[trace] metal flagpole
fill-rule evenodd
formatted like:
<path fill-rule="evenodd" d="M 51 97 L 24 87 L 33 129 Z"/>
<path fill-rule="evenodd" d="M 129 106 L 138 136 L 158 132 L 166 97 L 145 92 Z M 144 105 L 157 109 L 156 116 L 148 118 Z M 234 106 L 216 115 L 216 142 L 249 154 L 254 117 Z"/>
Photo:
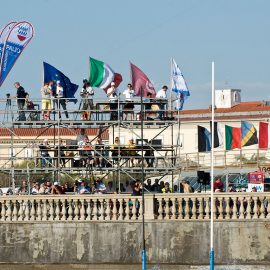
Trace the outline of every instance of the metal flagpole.
<path fill-rule="evenodd" d="M 145 235 L 145 207 L 144 188 L 144 182 L 145 178 L 144 169 L 144 152 L 143 154 L 144 146 L 144 134 L 143 125 L 144 115 L 143 108 L 144 110 L 143 103 L 143 91 L 142 86 L 140 90 L 140 95 L 141 119 L 141 149 L 142 159 L 141 163 L 142 175 L 142 224 L 143 228 L 142 229 L 143 247 L 141 255 L 142 257 L 142 270 L 146 270 L 146 254 Z"/>
<path fill-rule="evenodd" d="M 212 120 L 211 127 L 212 125 L 211 144 L 211 212 L 210 231 L 210 270 L 214 270 L 214 240 L 213 242 L 214 234 L 213 228 L 214 218 L 213 212 L 214 206 L 214 114 L 215 104 L 214 75 L 214 62 L 212 62 L 212 107 L 211 112 L 212 116 Z"/>

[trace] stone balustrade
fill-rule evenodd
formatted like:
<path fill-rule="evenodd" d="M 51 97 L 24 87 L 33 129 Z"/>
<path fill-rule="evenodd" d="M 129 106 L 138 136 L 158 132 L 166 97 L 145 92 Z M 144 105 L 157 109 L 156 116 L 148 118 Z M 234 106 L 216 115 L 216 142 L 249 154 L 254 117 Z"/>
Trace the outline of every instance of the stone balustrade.
<path fill-rule="evenodd" d="M 0 222 L 19 222 L 46 221 L 50 222 L 65 221 L 82 222 L 80 221 L 110 222 L 125 221 L 130 222 L 142 220 L 142 197 L 136 196 L 117 194 L 108 194 L 106 195 L 83 195 L 33 196 L 24 195 L 18 196 L 4 196 L 0 197 Z M 147 194 L 145 197 L 145 220 L 210 220 L 211 216 L 210 199 L 210 194 L 206 193 L 183 194 L 175 193 L 173 194 Z M 214 193 L 214 207 L 213 212 L 215 220 L 270 220 L 270 193 Z"/>

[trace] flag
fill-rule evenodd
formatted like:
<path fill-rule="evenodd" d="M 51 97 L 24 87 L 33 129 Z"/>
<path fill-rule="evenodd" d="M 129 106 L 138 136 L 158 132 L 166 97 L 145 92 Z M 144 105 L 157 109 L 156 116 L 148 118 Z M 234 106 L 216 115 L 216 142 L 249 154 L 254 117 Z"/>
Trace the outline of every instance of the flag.
<path fill-rule="evenodd" d="M 156 95 L 155 89 L 154 88 L 151 82 L 144 72 L 138 68 L 138 67 L 131 63 L 130 64 L 131 72 L 132 84 L 134 91 L 135 96 L 140 96 L 141 94 L 141 89 L 143 97 L 147 97 L 148 92 L 152 93 L 152 97 L 153 99 Z"/>
<path fill-rule="evenodd" d="M 94 87 L 98 87 L 104 89 L 106 93 L 108 91 L 107 90 L 110 86 L 111 82 L 115 82 L 115 87 L 118 87 L 122 81 L 122 77 L 120 73 L 115 73 L 111 67 L 107 64 L 99 60 L 89 57 L 90 69 L 90 75 L 89 80 L 90 86 Z"/>
<path fill-rule="evenodd" d="M 211 133 L 205 128 L 201 126 L 198 126 L 198 152 L 204 152 L 211 151 Z"/>
<path fill-rule="evenodd" d="M 63 87 L 65 98 L 66 98 L 75 103 L 77 102 L 74 95 L 78 88 L 78 85 L 72 83 L 68 77 L 67 77 L 60 71 L 54 67 L 47 63 L 43 62 L 44 74 L 44 83 L 46 83 L 50 81 L 57 81 L 59 80 L 62 87 Z"/>
<path fill-rule="evenodd" d="M 253 124 L 247 121 L 241 121 L 241 146 L 248 146 L 253 145 L 258 143 L 257 131 Z"/>
<path fill-rule="evenodd" d="M 2 55 L 4 44 L 9 33 L 12 28 L 16 23 L 17 22 L 11 22 L 5 26 L 0 32 L 0 68 L 1 66 L 1 61 Z"/>
<path fill-rule="evenodd" d="M 270 148 L 270 128 L 269 123 L 260 122 L 259 125 L 259 149 L 266 149 Z"/>
<path fill-rule="evenodd" d="M 241 148 L 241 128 L 232 127 L 227 125 L 225 125 L 225 130 L 226 146 L 226 150 L 231 150 L 237 148 Z"/>
<path fill-rule="evenodd" d="M 176 63 L 174 59 L 172 59 L 172 75 L 171 79 L 172 91 L 176 93 L 177 93 L 177 97 L 176 104 L 175 108 L 178 110 L 182 110 L 183 108 L 184 102 L 187 97 L 190 96 L 190 92 L 189 91 L 183 75 L 180 69 Z"/>
<path fill-rule="evenodd" d="M 0 86 L 1 86 L 17 60 L 25 48 L 31 40 L 34 34 L 34 30 L 32 25 L 28 22 L 24 21 L 14 24 L 13 26 L 9 32 L 6 39 L 4 44 L 3 49 L 1 60 L 0 79 Z"/>
<path fill-rule="evenodd" d="M 223 137 L 221 131 L 220 126 L 218 122 L 214 122 L 214 148 L 216 148 L 223 145 Z M 211 135 L 212 133 L 212 121 L 210 121 L 210 125 Z"/>

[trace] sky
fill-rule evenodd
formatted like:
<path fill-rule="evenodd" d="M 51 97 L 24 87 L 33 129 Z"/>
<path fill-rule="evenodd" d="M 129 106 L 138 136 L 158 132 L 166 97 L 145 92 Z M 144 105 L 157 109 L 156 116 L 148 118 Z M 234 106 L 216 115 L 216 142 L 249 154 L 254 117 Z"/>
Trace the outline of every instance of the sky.
<path fill-rule="evenodd" d="M 35 35 L 13 68 L 8 77 L 0 89 L 0 98 L 4 98 L 7 93 L 15 94 L 14 82 L 19 81 L 26 90 L 34 98 L 39 98 L 42 81 L 42 64 L 44 60 L 59 69 L 81 88 L 83 79 L 89 77 L 89 56 L 104 61 L 123 76 L 123 81 L 119 88 L 122 92 L 130 80 L 129 61 L 141 68 L 152 81 L 157 91 L 165 84 L 170 85 L 170 60 L 173 56 L 186 79 L 191 95 L 185 104 L 185 109 L 204 108 L 209 106 L 211 102 L 211 61 L 215 62 L 215 89 L 235 88 L 242 90 L 242 101 L 265 100 L 270 100 L 270 36 L 268 32 L 270 28 L 270 0 L 249 1 L 245 0 L 141 0 L 132 1 L 128 0 L 101 1 L 83 0 L 13 0 L 3 2 L 1 6 L 0 26 L 2 27 L 12 20 L 19 21 L 26 20 L 32 23 L 35 29 Z M 106 98 L 102 90 L 96 90 L 95 98 Z"/>

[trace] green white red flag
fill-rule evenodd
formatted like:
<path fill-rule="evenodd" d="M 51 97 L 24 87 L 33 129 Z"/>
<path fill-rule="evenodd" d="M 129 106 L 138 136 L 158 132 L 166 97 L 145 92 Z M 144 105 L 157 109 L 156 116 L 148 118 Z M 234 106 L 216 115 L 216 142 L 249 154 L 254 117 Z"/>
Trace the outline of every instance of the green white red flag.
<path fill-rule="evenodd" d="M 89 80 L 90 86 L 101 88 L 102 88 L 106 93 L 108 88 L 112 82 L 115 82 L 115 86 L 118 87 L 122 81 L 122 77 L 119 73 L 115 73 L 113 69 L 107 64 L 102 61 L 90 57 L 89 59 L 90 65 L 90 75 Z"/>

